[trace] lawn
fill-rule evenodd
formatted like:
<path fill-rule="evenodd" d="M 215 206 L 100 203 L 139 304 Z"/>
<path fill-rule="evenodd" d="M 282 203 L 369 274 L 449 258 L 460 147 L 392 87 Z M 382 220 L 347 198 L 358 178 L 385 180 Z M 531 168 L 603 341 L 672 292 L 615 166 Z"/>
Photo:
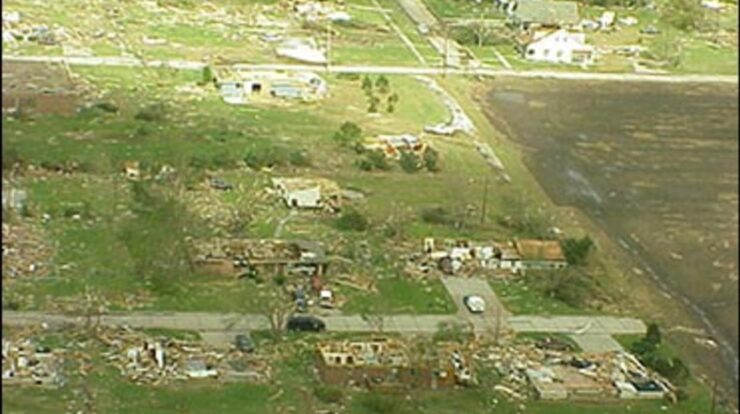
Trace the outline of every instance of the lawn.
<path fill-rule="evenodd" d="M 437 280 L 420 282 L 415 282 L 402 276 L 388 277 L 377 280 L 376 287 L 379 291 L 374 294 L 356 291 L 345 291 L 349 299 L 342 309 L 343 313 L 350 314 L 359 314 L 367 312 L 389 314 L 441 314 L 454 313 L 456 308 L 441 282 Z"/>
<path fill-rule="evenodd" d="M 528 285 L 522 280 L 515 280 L 511 281 L 501 280 L 496 280 L 489 282 L 492 288 L 507 309 L 514 314 L 561 315 L 571 315 L 584 314 L 588 312 L 578 308 L 574 308 L 556 299 L 545 297 L 536 287 Z"/>

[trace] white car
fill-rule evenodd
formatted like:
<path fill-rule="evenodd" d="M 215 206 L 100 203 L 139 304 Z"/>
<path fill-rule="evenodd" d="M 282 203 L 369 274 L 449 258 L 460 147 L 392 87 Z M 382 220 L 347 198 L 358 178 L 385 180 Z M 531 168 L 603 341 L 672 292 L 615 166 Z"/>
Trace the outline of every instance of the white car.
<path fill-rule="evenodd" d="M 468 309 L 472 313 L 483 313 L 485 310 L 485 303 L 484 299 L 479 296 L 473 295 L 468 295 L 463 298 L 463 302 Z"/>

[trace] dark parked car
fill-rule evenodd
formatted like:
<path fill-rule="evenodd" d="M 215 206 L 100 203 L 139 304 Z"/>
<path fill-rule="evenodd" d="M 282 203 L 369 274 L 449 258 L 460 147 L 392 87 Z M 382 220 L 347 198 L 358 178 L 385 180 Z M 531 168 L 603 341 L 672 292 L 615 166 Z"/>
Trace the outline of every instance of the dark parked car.
<path fill-rule="evenodd" d="M 325 323 L 321 320 L 317 318 L 310 316 L 294 316 L 289 319 L 287 323 L 287 329 L 293 331 L 303 331 L 318 332 L 322 331 L 326 329 Z"/>
<path fill-rule="evenodd" d="M 249 334 L 238 334 L 235 338 L 235 345 L 238 350 L 242 352 L 249 353 L 254 351 L 254 342 Z"/>

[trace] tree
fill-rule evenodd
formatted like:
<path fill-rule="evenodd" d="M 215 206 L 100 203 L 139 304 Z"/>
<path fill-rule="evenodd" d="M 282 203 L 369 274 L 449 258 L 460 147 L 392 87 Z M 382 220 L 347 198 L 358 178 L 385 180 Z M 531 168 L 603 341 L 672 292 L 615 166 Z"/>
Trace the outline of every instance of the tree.
<path fill-rule="evenodd" d="M 679 67 L 683 60 L 683 51 L 681 43 L 676 37 L 673 31 L 667 30 L 660 34 L 653 39 L 645 56 L 669 67 Z"/>
<path fill-rule="evenodd" d="M 359 231 L 365 231 L 369 226 L 368 220 L 358 211 L 353 208 L 345 208 L 340 217 L 336 221 L 336 225 L 340 230 Z"/>
<path fill-rule="evenodd" d="M 364 306 L 360 314 L 362 320 L 366 322 L 373 329 L 379 334 L 383 334 L 384 322 L 384 316 L 380 313 L 376 312 L 373 308 L 369 306 Z"/>
<path fill-rule="evenodd" d="M 390 90 L 390 84 L 389 80 L 384 76 L 386 75 L 380 75 L 377 79 L 375 83 L 375 87 L 381 92 L 379 93 L 385 94 L 389 92 Z"/>
<path fill-rule="evenodd" d="M 569 238 L 563 241 L 562 245 L 567 262 L 571 265 L 581 265 L 585 264 L 587 258 L 593 246 L 593 241 L 587 235 L 579 239 Z"/>
<path fill-rule="evenodd" d="M 661 343 L 661 333 L 659 327 L 656 323 L 652 322 L 647 327 L 646 336 L 645 334 L 644 340 L 657 346 Z"/>
<path fill-rule="evenodd" d="M 133 217 L 123 222 L 118 235 L 133 262 L 135 271 L 154 292 L 162 294 L 170 294 L 175 292 L 182 279 L 192 274 L 193 269 L 186 240 L 190 233 L 193 220 L 184 205 L 176 198 L 143 182 L 132 182 L 133 201 L 131 207 Z"/>
<path fill-rule="evenodd" d="M 350 147 L 354 146 L 360 139 L 362 135 L 362 130 L 359 126 L 352 122 L 345 121 L 335 133 L 333 136 L 334 141 L 345 147 Z"/>
<path fill-rule="evenodd" d="M 689 31 L 702 29 L 707 21 L 707 11 L 699 1 L 689 0 L 669 0 L 665 5 L 662 11 L 662 18 L 671 25 L 676 28 L 683 31 Z"/>
<path fill-rule="evenodd" d="M 387 112 L 391 113 L 395 111 L 395 106 L 399 100 L 399 97 L 397 93 L 392 93 L 394 94 L 389 95 L 387 99 Z"/>
<path fill-rule="evenodd" d="M 367 94 L 371 94 L 372 92 L 373 87 L 373 83 L 369 76 L 365 75 L 363 78 L 362 84 L 362 88 Z"/>
<path fill-rule="evenodd" d="M 371 95 L 368 100 L 369 104 L 368 105 L 368 112 L 371 113 L 377 113 L 378 111 L 378 105 L 380 104 L 380 100 L 377 96 Z"/>
<path fill-rule="evenodd" d="M 400 158 L 399 163 L 404 172 L 413 173 L 417 171 L 421 168 L 421 161 L 419 157 L 414 153 L 410 151 L 403 151 Z"/>
<path fill-rule="evenodd" d="M 439 171 L 438 160 L 439 156 L 437 151 L 431 148 L 427 148 L 423 155 L 423 163 L 427 170 L 431 172 L 435 172 Z"/>
<path fill-rule="evenodd" d="M 294 305 L 292 301 L 285 299 L 282 290 L 272 291 L 262 296 L 258 307 L 263 310 L 263 312 L 269 321 L 271 331 L 275 339 L 279 339 L 284 328 L 287 318 L 291 315 Z"/>
<path fill-rule="evenodd" d="M 214 75 L 212 70 L 210 66 L 205 66 L 202 71 L 202 82 L 203 84 L 207 84 L 214 81 Z"/>
<path fill-rule="evenodd" d="M 364 171 L 381 170 L 385 171 L 390 169 L 391 167 L 382 151 L 370 151 L 366 153 L 365 157 L 357 162 L 357 167 Z"/>

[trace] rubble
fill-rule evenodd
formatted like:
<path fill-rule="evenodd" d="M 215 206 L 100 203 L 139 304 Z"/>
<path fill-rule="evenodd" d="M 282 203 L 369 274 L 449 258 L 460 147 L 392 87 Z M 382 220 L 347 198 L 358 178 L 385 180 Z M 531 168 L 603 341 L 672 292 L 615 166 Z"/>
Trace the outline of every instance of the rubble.
<path fill-rule="evenodd" d="M 46 387 L 57 387 L 63 384 L 64 380 L 61 374 L 62 354 L 59 350 L 53 350 L 35 345 L 30 339 L 6 339 L 4 334 L 2 341 L 2 386 L 35 385 Z"/>
<path fill-rule="evenodd" d="M 342 197 L 339 186 L 332 180 L 321 178 L 296 178 L 273 178 L 272 182 L 275 190 L 289 208 L 295 208 L 325 209 L 331 212 L 335 212 L 340 209 Z"/>
<path fill-rule="evenodd" d="M 376 137 L 367 139 L 362 143 L 362 147 L 366 150 L 371 151 L 380 151 L 388 158 L 398 159 L 404 151 L 420 155 L 424 153 L 428 147 L 427 143 L 416 136 L 409 134 L 402 134 L 400 135 L 379 135 Z"/>
<path fill-rule="evenodd" d="M 118 367 L 122 375 L 136 383 L 156 385 L 165 384 L 175 380 L 214 378 L 221 380 L 234 380 L 238 378 L 251 381 L 266 382 L 271 376 L 270 367 L 264 359 L 252 353 L 245 353 L 234 348 L 227 350 L 220 350 L 189 341 L 166 338 L 154 338 L 126 327 L 117 328 L 98 328 L 97 336 L 109 349 L 103 353 L 105 360 Z"/>
<path fill-rule="evenodd" d="M 376 338 L 366 341 L 334 341 L 317 344 L 317 360 L 316 365 L 319 377 L 324 383 L 345 386 L 358 386 L 374 388 L 426 387 L 433 389 L 472 384 L 474 380 L 466 351 L 461 345 L 450 343 L 439 344 L 434 356 L 423 358 L 410 352 L 404 343 L 386 338 Z"/>
<path fill-rule="evenodd" d="M 424 239 L 421 254 L 414 254 L 406 256 L 406 273 L 412 275 L 424 274 L 433 269 L 437 269 L 446 274 L 470 275 L 474 273 L 478 274 L 482 271 L 490 271 L 496 274 L 518 274 L 530 269 L 561 269 L 567 265 L 562 249 L 556 240 L 515 240 L 511 242 L 479 242 L 467 240 L 444 239 L 439 247 L 434 238 L 429 237 Z"/>
<path fill-rule="evenodd" d="M 49 243 L 49 239 L 37 225 L 27 220 L 22 220 L 18 224 L 2 223 L 2 247 L 3 259 L 2 276 L 3 280 L 9 278 L 39 276 L 46 276 L 50 270 L 54 253 L 54 247 Z"/>
<path fill-rule="evenodd" d="M 536 346 L 528 341 L 523 343 L 509 343 L 504 346 L 493 346 L 477 349 L 473 356 L 475 360 L 492 363 L 494 368 L 503 378 L 496 389 L 512 399 L 522 400 L 531 396 L 542 399 L 585 399 L 591 401 L 599 399 L 603 400 L 632 399 L 659 399 L 673 392 L 673 386 L 655 373 L 649 372 L 632 354 L 622 351 L 582 354 L 569 350 L 557 350 Z"/>
<path fill-rule="evenodd" d="M 290 38 L 284 40 L 276 47 L 275 51 L 278 56 L 313 64 L 326 64 L 327 61 L 325 51 L 319 49 L 315 40 L 311 38 Z"/>
<path fill-rule="evenodd" d="M 230 104 L 243 105 L 253 101 L 257 102 L 261 101 L 279 99 L 298 100 L 306 102 L 315 101 L 323 98 L 329 93 L 326 81 L 314 72 L 255 71 L 221 70 L 217 77 L 221 96 L 224 101 Z"/>
<path fill-rule="evenodd" d="M 249 277 L 263 272 L 277 274 L 299 274 L 314 277 L 320 277 L 323 273 L 327 263 L 324 250 L 318 243 L 307 240 L 248 239 L 213 239 L 207 240 L 194 241 L 192 247 L 194 251 L 194 265 L 198 266 L 207 271 L 239 277 Z"/>

